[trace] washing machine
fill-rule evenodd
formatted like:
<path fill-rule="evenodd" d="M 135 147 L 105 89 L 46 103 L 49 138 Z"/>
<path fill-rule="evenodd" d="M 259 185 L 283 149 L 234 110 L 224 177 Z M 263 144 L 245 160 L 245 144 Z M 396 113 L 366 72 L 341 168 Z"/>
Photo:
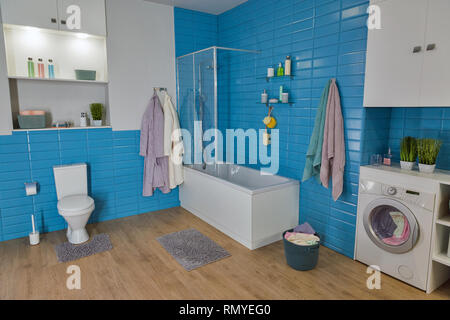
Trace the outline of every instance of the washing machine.
<path fill-rule="evenodd" d="M 423 290 L 426 290 L 430 257 L 433 216 L 436 194 L 430 193 L 431 188 L 427 184 L 420 181 L 420 177 L 409 175 L 405 176 L 398 172 L 394 172 L 390 169 L 384 170 L 380 167 L 361 167 L 357 217 L 357 229 L 355 251 L 355 259 L 365 264 L 378 266 L 382 272 Z"/>

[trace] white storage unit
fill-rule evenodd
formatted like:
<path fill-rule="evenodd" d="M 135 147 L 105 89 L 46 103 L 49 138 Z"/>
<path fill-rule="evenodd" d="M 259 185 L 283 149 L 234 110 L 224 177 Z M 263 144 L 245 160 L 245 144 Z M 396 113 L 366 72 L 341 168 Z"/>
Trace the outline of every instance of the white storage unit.
<path fill-rule="evenodd" d="M 106 36 L 106 25 L 105 0 L 1 0 L 2 13 L 3 23 L 7 24 L 27 26 L 57 30 L 78 32 L 102 36 Z M 67 18 L 72 15 L 72 12 L 67 12 L 68 7 L 72 5 L 76 5 L 80 7 L 80 29 L 72 30 L 68 28 L 67 22 Z"/>
<path fill-rule="evenodd" d="M 450 90 L 447 89 L 450 84 L 450 39 L 448 35 L 450 31 L 450 0 L 372 0 L 371 4 L 379 7 L 381 23 L 381 29 L 369 30 L 368 39 L 366 65 L 364 107 L 395 107 L 450 106 Z"/>

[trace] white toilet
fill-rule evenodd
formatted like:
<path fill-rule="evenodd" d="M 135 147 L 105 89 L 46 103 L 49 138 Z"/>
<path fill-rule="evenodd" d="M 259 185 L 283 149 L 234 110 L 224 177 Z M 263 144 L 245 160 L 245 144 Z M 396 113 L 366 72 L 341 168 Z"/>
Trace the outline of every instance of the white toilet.
<path fill-rule="evenodd" d="M 64 217 L 68 224 L 67 237 L 69 242 L 73 244 L 82 244 L 90 239 L 85 227 L 91 215 L 95 208 L 94 200 L 88 196 L 87 177 L 87 164 L 75 164 L 73 165 L 56 166 L 53 168 L 58 201 L 57 207 L 59 214 Z"/>

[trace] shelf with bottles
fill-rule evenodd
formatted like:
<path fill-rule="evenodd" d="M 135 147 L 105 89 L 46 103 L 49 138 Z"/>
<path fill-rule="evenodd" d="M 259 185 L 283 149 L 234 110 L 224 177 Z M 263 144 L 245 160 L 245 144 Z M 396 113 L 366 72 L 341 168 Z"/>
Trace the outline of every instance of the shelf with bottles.
<path fill-rule="evenodd" d="M 85 83 L 108 84 L 108 81 L 88 80 L 67 79 L 53 78 L 42 78 L 36 77 L 16 76 L 8 76 L 9 79 L 13 80 L 17 80 L 38 81 L 59 82 Z"/>
<path fill-rule="evenodd" d="M 260 77 L 256 78 L 259 79 L 265 79 L 266 81 L 267 82 L 274 81 L 278 80 L 283 79 L 293 80 L 294 79 L 294 75 L 285 75 L 281 76 L 276 76 L 268 77 L 270 76 Z"/>
<path fill-rule="evenodd" d="M 289 105 L 291 106 L 295 103 L 291 102 L 283 102 L 280 101 L 276 102 L 269 102 L 265 103 L 261 102 L 256 103 L 259 104 L 266 105 L 268 107 L 271 105 Z"/>
<path fill-rule="evenodd" d="M 292 61 L 290 56 L 287 56 L 283 66 L 282 62 L 278 63 L 278 65 L 275 69 L 272 65 L 267 70 L 267 75 L 264 77 L 257 78 L 260 79 L 266 79 L 267 82 L 270 82 L 272 80 L 285 79 L 293 80 L 294 76 L 292 74 Z"/>

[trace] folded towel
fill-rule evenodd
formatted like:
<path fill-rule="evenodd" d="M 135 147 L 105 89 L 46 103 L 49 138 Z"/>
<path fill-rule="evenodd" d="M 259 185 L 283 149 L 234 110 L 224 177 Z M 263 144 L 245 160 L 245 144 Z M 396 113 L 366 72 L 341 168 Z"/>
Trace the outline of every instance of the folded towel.
<path fill-rule="evenodd" d="M 299 233 L 311 234 L 315 234 L 315 231 L 308 222 L 306 222 L 301 225 L 299 225 L 296 227 L 295 227 L 293 231 Z"/>

